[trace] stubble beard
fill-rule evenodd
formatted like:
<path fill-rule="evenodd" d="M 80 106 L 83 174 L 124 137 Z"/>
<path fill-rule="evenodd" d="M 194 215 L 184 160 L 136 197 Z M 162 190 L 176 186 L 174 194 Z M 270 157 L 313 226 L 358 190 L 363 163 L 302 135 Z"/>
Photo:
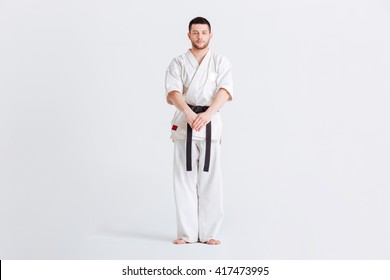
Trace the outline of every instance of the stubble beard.
<path fill-rule="evenodd" d="M 196 43 L 192 42 L 193 49 L 194 48 L 197 50 L 203 50 L 207 48 L 209 44 L 209 40 L 207 43 L 206 41 L 202 47 L 197 46 Z"/>

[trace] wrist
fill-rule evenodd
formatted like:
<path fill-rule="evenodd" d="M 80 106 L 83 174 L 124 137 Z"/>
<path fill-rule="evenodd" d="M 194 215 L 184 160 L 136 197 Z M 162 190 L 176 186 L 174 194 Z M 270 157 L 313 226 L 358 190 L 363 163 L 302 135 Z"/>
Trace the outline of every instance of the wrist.
<path fill-rule="evenodd" d="M 183 113 L 186 115 L 191 114 L 189 113 L 193 112 L 189 106 L 187 104 L 186 106 L 183 110 Z"/>
<path fill-rule="evenodd" d="M 211 106 L 205 111 L 208 113 L 212 116 L 218 111 L 219 110 L 217 110 Z"/>

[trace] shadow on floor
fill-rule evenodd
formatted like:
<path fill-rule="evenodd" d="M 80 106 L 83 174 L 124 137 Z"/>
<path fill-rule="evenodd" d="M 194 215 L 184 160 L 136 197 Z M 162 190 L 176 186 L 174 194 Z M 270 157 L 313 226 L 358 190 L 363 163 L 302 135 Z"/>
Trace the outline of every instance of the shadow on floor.
<path fill-rule="evenodd" d="M 113 238 L 112 237 L 128 239 L 143 239 L 153 241 L 157 241 L 172 242 L 173 238 L 174 238 L 173 235 L 165 234 L 166 233 L 153 232 L 150 230 L 129 230 L 117 229 L 109 228 L 111 229 L 106 228 L 108 229 L 102 229 L 95 233 L 100 236 L 109 237 Z"/>

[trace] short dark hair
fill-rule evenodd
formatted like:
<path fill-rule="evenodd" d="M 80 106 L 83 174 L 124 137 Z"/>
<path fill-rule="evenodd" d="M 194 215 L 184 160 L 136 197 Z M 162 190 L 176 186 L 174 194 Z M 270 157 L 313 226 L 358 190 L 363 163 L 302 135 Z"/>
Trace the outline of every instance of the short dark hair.
<path fill-rule="evenodd" d="M 211 26 L 208 20 L 202 17 L 197 17 L 193 19 L 192 19 L 189 24 L 188 29 L 189 27 L 189 31 L 191 31 L 191 26 L 194 24 L 207 24 L 209 28 L 210 33 L 211 31 Z"/>

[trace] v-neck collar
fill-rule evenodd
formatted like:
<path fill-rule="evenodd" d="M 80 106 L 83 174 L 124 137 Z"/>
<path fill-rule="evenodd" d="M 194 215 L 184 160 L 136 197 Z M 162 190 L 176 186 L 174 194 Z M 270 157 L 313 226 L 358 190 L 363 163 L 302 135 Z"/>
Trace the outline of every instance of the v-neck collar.
<path fill-rule="evenodd" d="M 194 68 L 198 68 L 199 66 L 203 64 L 203 62 L 209 57 L 211 50 L 210 52 L 210 48 L 204 57 L 203 58 L 201 63 L 199 64 L 193 53 L 192 53 L 190 49 L 188 49 L 187 54 L 187 56 L 191 64 Z"/>

